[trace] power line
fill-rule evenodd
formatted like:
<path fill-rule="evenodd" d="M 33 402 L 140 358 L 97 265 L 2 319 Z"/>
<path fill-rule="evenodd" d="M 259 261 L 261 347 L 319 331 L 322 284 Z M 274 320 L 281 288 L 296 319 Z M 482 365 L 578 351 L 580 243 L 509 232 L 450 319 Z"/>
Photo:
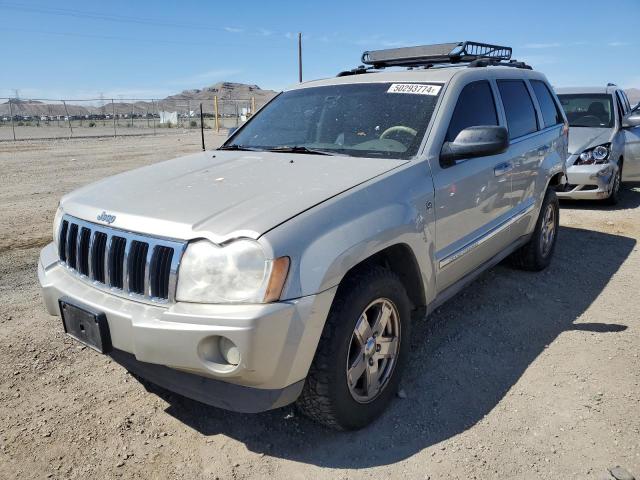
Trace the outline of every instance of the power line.
<path fill-rule="evenodd" d="M 60 31 L 56 31 L 8 27 L 1 30 L 6 31 L 14 31 L 23 33 L 27 33 L 85 38 L 90 38 L 108 40 L 116 40 L 120 41 L 159 44 L 194 46 L 198 46 L 211 48 L 212 45 L 229 47 L 238 46 L 255 47 L 257 43 L 239 42 L 235 41 L 231 42 L 221 42 L 216 40 L 214 43 L 210 43 L 166 40 L 161 38 L 141 38 L 112 35 L 87 34 L 83 33 Z M 265 45 L 261 43 L 260 47 L 271 48 L 281 48 L 274 45 Z"/>
<path fill-rule="evenodd" d="M 63 16 L 86 19 L 124 23 L 129 23 L 171 27 L 182 28 L 202 29 L 213 31 L 227 31 L 223 28 L 200 24 L 184 23 L 159 19 L 108 14 L 73 9 L 23 5 L 9 2 L 0 2 L 0 7 L 13 10 L 50 15 Z"/>

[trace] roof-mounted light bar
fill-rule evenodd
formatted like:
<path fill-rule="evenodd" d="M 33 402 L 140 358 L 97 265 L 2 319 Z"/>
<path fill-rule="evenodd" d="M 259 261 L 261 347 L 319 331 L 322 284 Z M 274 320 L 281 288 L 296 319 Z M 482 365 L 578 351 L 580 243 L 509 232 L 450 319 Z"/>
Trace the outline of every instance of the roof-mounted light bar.
<path fill-rule="evenodd" d="M 398 48 L 370 51 L 365 51 L 362 56 L 362 63 L 378 68 L 397 66 L 411 67 L 441 64 L 465 63 L 480 59 L 491 59 L 497 61 L 507 61 L 511 59 L 512 47 L 501 46 L 468 41 L 459 42 Z"/>

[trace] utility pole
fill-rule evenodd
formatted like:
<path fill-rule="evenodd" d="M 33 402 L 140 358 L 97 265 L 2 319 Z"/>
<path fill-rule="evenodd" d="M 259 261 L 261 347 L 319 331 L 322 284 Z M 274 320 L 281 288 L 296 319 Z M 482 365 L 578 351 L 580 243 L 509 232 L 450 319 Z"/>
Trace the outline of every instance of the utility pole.
<path fill-rule="evenodd" d="M 302 34 L 300 31 L 298 34 L 298 73 L 299 81 L 301 84 L 302 80 Z"/>
<path fill-rule="evenodd" d="M 200 126 L 201 134 L 202 150 L 204 151 L 206 150 L 205 146 L 204 129 L 204 121 L 202 104 L 201 102 L 199 106 L 200 108 Z"/>

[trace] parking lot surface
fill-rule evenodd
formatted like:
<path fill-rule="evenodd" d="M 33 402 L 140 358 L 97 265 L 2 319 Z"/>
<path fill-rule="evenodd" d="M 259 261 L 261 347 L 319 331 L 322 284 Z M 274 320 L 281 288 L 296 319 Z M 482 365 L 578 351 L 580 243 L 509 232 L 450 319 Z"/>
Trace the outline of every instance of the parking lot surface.
<path fill-rule="evenodd" d="M 231 413 L 203 405 L 140 382 L 110 360 L 66 337 L 58 318 L 48 316 L 39 297 L 36 268 L 40 248 L 50 241 L 52 221 L 59 197 L 77 187 L 112 174 L 200 150 L 200 136 L 195 132 L 182 135 L 6 143 L 0 143 L 0 419 L 0 478 L 257 478 L 316 479 L 357 478 L 450 479 L 527 478 L 600 479 L 616 464 L 640 476 L 640 249 L 640 185 L 625 184 L 619 205 L 609 208 L 596 203 L 562 204 L 558 244 L 552 266 L 542 273 L 521 272 L 501 263 L 427 318 L 414 324 L 410 364 L 403 381 L 404 398 L 397 398 L 383 417 L 363 431 L 344 433 L 329 431 L 300 416 L 292 406 L 255 416 Z M 211 148 L 224 139 L 209 132 L 207 142 Z"/>

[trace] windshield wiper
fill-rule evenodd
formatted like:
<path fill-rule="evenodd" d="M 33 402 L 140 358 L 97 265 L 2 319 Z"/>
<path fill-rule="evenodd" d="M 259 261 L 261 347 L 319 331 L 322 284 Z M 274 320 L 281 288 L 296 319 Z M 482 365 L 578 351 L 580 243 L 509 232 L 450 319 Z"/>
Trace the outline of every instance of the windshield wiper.
<path fill-rule="evenodd" d="M 224 145 L 218 148 L 218 150 L 227 150 L 246 151 L 262 151 L 262 149 L 235 144 L 231 144 L 229 145 Z"/>
<path fill-rule="evenodd" d="M 272 152 L 286 153 L 305 154 L 327 155 L 331 156 L 335 153 L 317 149 L 311 149 L 304 146 L 277 146 L 279 147 L 266 148 L 265 150 Z"/>

